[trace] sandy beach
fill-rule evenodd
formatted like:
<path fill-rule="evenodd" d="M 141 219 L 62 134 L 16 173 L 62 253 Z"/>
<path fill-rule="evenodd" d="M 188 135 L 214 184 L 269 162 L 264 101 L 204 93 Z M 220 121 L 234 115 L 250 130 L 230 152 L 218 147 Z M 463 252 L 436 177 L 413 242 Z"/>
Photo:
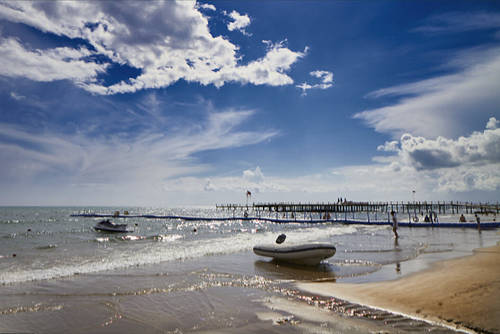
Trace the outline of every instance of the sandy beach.
<path fill-rule="evenodd" d="M 427 270 L 410 275 L 397 280 L 381 282 L 360 284 L 334 283 L 300 283 L 298 288 L 317 294 L 337 297 L 356 303 L 406 314 L 418 318 L 443 323 L 459 329 L 472 329 L 478 332 L 495 333 L 500 333 L 500 245 L 487 248 L 475 249 L 474 255 L 435 263 Z"/>

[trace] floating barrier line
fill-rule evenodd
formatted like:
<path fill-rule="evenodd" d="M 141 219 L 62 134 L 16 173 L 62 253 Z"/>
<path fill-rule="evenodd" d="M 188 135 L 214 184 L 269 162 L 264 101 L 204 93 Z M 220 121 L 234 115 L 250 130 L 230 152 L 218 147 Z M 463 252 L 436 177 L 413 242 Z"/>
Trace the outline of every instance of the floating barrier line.
<path fill-rule="evenodd" d="M 370 225 L 368 226 L 383 225 L 392 226 L 392 222 L 382 221 L 363 221 L 344 219 L 285 219 L 261 217 L 204 217 L 184 216 L 166 215 L 168 216 L 152 215 L 118 215 L 108 214 L 86 213 L 80 214 L 71 214 L 71 217 L 104 218 L 136 218 L 159 219 L 177 219 L 187 221 L 235 221 L 239 220 L 244 221 L 258 221 L 274 223 L 282 223 L 287 224 L 291 223 L 302 224 L 325 224 L 332 223 L 352 225 Z M 478 227 L 477 223 L 470 222 L 470 223 L 451 222 L 435 223 L 425 223 L 399 222 L 398 227 L 418 227 L 453 228 L 476 228 Z M 480 226 L 481 229 L 488 228 L 500 228 L 500 222 L 481 222 Z"/>

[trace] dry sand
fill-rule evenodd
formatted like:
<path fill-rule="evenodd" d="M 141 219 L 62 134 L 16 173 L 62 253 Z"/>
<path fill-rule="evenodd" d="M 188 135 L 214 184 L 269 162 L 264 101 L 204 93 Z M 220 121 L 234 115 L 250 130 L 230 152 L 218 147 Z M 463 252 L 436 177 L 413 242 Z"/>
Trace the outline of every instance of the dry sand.
<path fill-rule="evenodd" d="M 492 247 L 477 249 L 472 256 L 434 263 L 430 269 L 407 276 L 397 280 L 373 283 L 357 284 L 331 283 L 300 283 L 298 288 L 317 294 L 337 297 L 359 304 L 371 306 L 405 314 L 419 318 L 448 324 L 458 328 L 467 328 L 482 332 L 500 333 L 500 245 Z"/>

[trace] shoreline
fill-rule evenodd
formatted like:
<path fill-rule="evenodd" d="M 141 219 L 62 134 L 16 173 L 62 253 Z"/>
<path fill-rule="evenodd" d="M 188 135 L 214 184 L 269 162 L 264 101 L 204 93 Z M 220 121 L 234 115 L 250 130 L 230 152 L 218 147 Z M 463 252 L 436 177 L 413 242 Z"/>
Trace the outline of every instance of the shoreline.
<path fill-rule="evenodd" d="M 358 304 L 386 310 L 407 315 L 413 318 L 439 323 L 459 329 L 487 333 L 500 333 L 500 242 L 496 246 L 474 249 L 472 255 L 433 263 L 431 267 L 395 280 L 370 283 L 335 283 L 329 282 L 297 283 L 299 289 L 311 293 L 326 296 L 332 296 Z"/>

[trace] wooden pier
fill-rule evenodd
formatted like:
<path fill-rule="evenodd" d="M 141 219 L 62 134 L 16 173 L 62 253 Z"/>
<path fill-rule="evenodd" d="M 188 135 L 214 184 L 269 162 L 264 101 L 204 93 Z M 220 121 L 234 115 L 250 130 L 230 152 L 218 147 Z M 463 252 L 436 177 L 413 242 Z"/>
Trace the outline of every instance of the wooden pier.
<path fill-rule="evenodd" d="M 420 227 L 479 228 L 479 218 L 481 228 L 499 228 L 500 224 L 497 220 L 497 216 L 500 212 L 500 204 L 463 202 L 353 202 L 346 201 L 337 203 L 253 203 L 248 205 L 236 204 L 216 204 L 217 213 L 206 216 L 195 216 L 144 214 L 130 214 L 126 210 L 122 216 L 118 211 L 111 213 L 80 212 L 70 215 L 74 217 L 103 218 L 135 218 L 210 222 L 231 221 L 250 221 L 285 224 L 289 223 L 310 224 L 359 224 L 372 226 L 377 225 L 392 225 L 390 211 L 396 211 L 399 225 L 403 227 Z M 465 216 L 459 218 L 461 214 Z"/>
<path fill-rule="evenodd" d="M 365 202 L 359 202 L 345 201 L 347 202 L 331 203 L 254 203 L 248 205 L 236 204 L 216 204 L 216 210 L 233 212 L 238 211 L 252 211 L 262 213 L 270 212 L 283 213 L 345 213 L 368 212 L 376 212 L 387 213 L 393 211 L 397 213 L 420 214 L 429 214 L 433 212 L 437 214 L 472 214 L 476 213 L 481 214 L 500 214 L 500 203 L 480 203 L 451 201 L 449 202 L 431 202 Z"/>

